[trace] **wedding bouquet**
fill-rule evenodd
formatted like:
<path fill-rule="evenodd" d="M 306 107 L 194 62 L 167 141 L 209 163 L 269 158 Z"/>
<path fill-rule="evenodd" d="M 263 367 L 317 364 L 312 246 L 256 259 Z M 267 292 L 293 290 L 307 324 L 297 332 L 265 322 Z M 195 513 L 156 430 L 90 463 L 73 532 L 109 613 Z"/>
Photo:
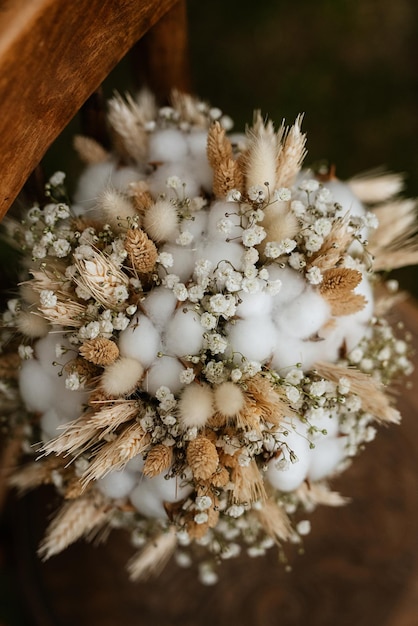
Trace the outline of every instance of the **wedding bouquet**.
<path fill-rule="evenodd" d="M 22 220 L 6 219 L 5 233 L 22 250 L 22 276 L 16 297 L 9 301 L 3 317 L 0 362 L 0 390 L 11 436 L 21 433 L 23 451 L 35 457 L 14 472 L 11 483 L 22 491 L 52 482 L 64 501 L 48 529 L 38 552 L 47 559 L 81 537 L 97 537 L 112 528 L 126 528 L 137 551 L 128 566 L 132 579 L 140 579 L 159 569 L 172 554 L 183 567 L 198 562 L 199 577 L 206 585 L 217 581 L 216 565 L 244 551 L 253 558 L 276 546 L 282 555 L 285 542 L 301 542 L 310 528 L 308 515 L 318 504 L 341 505 L 346 499 L 330 489 L 328 480 L 346 468 L 376 432 L 375 424 L 400 422 L 387 387 L 412 370 L 407 333 L 392 329 L 383 316 L 399 297 L 396 281 L 384 279 L 383 271 L 418 262 L 413 201 L 398 198 L 403 179 L 387 173 L 340 182 L 331 168 L 301 169 L 306 152 L 300 116 L 293 126 L 276 128 L 258 112 L 245 134 L 233 134 L 231 118 L 188 95 L 174 93 L 171 107 L 158 108 L 149 93 L 141 93 L 136 99 L 116 97 L 109 102 L 108 121 L 114 147 L 110 153 L 90 137 L 76 136 L 75 147 L 86 165 L 70 203 L 62 171 L 54 173 L 47 186 L 48 203 L 29 207 Z"/>

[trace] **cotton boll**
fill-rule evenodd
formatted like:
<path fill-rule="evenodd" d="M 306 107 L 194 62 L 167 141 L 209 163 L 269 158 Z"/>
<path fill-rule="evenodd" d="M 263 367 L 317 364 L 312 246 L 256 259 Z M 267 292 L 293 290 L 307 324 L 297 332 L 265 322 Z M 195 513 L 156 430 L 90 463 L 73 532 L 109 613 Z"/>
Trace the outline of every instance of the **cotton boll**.
<path fill-rule="evenodd" d="M 127 357 L 123 357 L 106 367 L 101 379 L 101 385 L 106 394 L 113 396 L 121 396 L 132 393 L 138 385 L 144 374 L 144 368 L 142 364 L 135 359 Z"/>
<path fill-rule="evenodd" d="M 161 499 L 149 484 L 148 480 L 144 477 L 141 481 L 132 491 L 129 496 L 132 504 L 138 512 L 146 517 L 153 518 L 166 518 L 166 513 Z"/>
<path fill-rule="evenodd" d="M 76 357 L 75 349 L 71 349 L 66 339 L 61 334 L 55 333 L 49 333 L 48 335 L 41 339 L 36 343 L 34 348 L 35 354 L 43 369 L 54 377 L 57 377 L 62 370 L 63 366 Z M 56 355 L 58 350 L 59 356 Z"/>
<path fill-rule="evenodd" d="M 188 147 L 184 134 L 180 131 L 175 129 L 163 129 L 150 134 L 149 141 L 149 162 L 170 162 L 182 160 L 187 155 Z"/>
<path fill-rule="evenodd" d="M 196 252 L 196 258 L 203 258 L 209 260 L 215 268 L 221 261 L 228 261 L 237 271 L 241 271 L 242 266 L 243 247 L 238 243 L 234 242 L 224 242 L 220 240 L 210 240 Z"/>
<path fill-rule="evenodd" d="M 236 313 L 239 317 L 246 318 L 253 316 L 267 315 L 272 311 L 273 298 L 267 292 L 261 291 L 255 294 L 240 292 L 240 299 L 241 301 L 237 308 Z"/>
<path fill-rule="evenodd" d="M 341 205 L 344 213 L 348 212 L 353 216 L 363 216 L 365 213 L 365 209 L 363 205 L 347 184 L 337 179 L 333 179 L 322 184 L 323 186 L 330 190 L 333 197 L 333 201 Z"/>
<path fill-rule="evenodd" d="M 147 369 L 155 359 L 160 348 L 161 339 L 160 334 L 149 319 L 144 315 L 140 313 L 133 317 L 128 327 L 120 333 L 118 344 L 121 356 L 126 357 L 130 357 L 139 361 Z"/>
<path fill-rule="evenodd" d="M 196 178 L 201 186 L 207 191 L 212 191 L 213 171 L 208 162 L 206 153 L 207 147 L 207 131 L 192 131 L 186 138 L 189 150 L 190 153 L 193 159 L 194 166 L 193 168 Z"/>
<path fill-rule="evenodd" d="M 32 359 L 23 362 L 20 370 L 19 381 L 19 388 L 22 399 L 26 407 L 29 411 L 40 412 L 44 412 L 50 407 L 54 394 L 54 381 L 52 377 L 48 375 L 37 360 Z"/>
<path fill-rule="evenodd" d="M 85 212 L 94 207 L 100 194 L 110 183 L 112 175 L 115 170 L 115 163 L 110 162 L 102 162 L 87 166 L 79 178 L 77 188 L 74 194 L 74 202 L 82 206 Z"/>
<path fill-rule="evenodd" d="M 300 362 L 304 371 L 311 369 L 314 364 L 319 361 L 329 361 L 333 362 L 337 360 L 342 341 L 342 334 L 335 335 L 322 341 L 316 341 L 304 340 L 290 335 L 284 331 L 277 330 L 276 339 L 271 365 L 275 370 L 284 372 L 288 367 L 293 367 Z"/>
<path fill-rule="evenodd" d="M 172 203 L 163 199 L 158 201 L 147 210 L 143 219 L 143 227 L 152 240 L 158 243 L 168 240 L 173 234 L 177 232 L 178 226 L 178 220 L 177 209 Z"/>
<path fill-rule="evenodd" d="M 65 387 L 65 379 L 63 377 L 56 380 L 54 388 L 54 396 L 50 405 L 57 410 L 64 417 L 66 422 L 77 418 L 83 413 L 83 404 L 87 403 L 88 396 L 88 392 L 84 390 L 75 390 L 77 391 L 70 390 Z"/>
<path fill-rule="evenodd" d="M 166 243 L 160 250 L 160 252 L 166 252 L 173 255 L 173 265 L 169 268 L 169 272 L 179 276 L 181 282 L 185 283 L 191 276 L 193 272 L 195 263 L 195 250 L 190 248 L 170 243 Z M 160 272 L 160 276 L 163 277 L 166 275 L 166 271 L 161 268 Z"/>
<path fill-rule="evenodd" d="M 193 158 L 187 157 L 182 160 L 177 162 L 172 162 L 159 166 L 153 174 L 147 180 L 151 193 L 156 197 L 164 193 L 168 198 L 176 199 L 179 195 L 182 198 L 184 194 L 190 198 L 197 197 L 200 193 L 200 182 L 195 178 Z M 185 185 L 177 189 L 167 188 L 166 182 L 168 178 L 177 176 Z"/>
<path fill-rule="evenodd" d="M 304 292 L 285 307 L 280 312 L 276 312 L 274 319 L 279 329 L 284 332 L 296 337 L 305 339 L 318 331 L 321 327 L 330 318 L 330 308 L 326 301 L 319 293 L 308 287 Z"/>
<path fill-rule="evenodd" d="M 156 360 L 146 373 L 145 377 L 142 384 L 142 388 L 150 394 L 155 395 L 156 391 L 162 386 L 168 387 L 174 394 L 178 392 L 183 385 L 180 381 L 180 375 L 184 368 L 183 366 L 176 358 L 167 356 L 156 358 Z"/>
<path fill-rule="evenodd" d="M 242 216 L 237 214 L 237 209 L 238 205 L 230 202 L 215 202 L 210 208 L 208 216 L 207 233 L 209 238 L 224 240 L 236 238 L 242 236 L 243 230 L 241 223 Z M 233 224 L 228 232 L 220 232 L 218 225 L 221 220 L 227 220 Z"/>
<path fill-rule="evenodd" d="M 45 442 L 50 440 L 58 436 L 62 431 L 57 429 L 61 426 L 67 422 L 67 420 L 62 418 L 62 414 L 58 411 L 53 408 L 50 408 L 43 414 L 40 420 L 40 424 L 42 432 L 42 441 Z"/>
<path fill-rule="evenodd" d="M 136 477 L 124 470 L 117 471 L 111 471 L 102 478 L 96 481 L 96 485 L 100 492 L 106 496 L 113 499 L 118 499 L 125 498 L 134 488 L 137 482 Z"/>
<path fill-rule="evenodd" d="M 352 316 L 358 322 L 368 322 L 371 318 L 373 314 L 374 304 L 374 300 L 372 288 L 370 283 L 366 275 L 363 275 L 362 281 L 360 283 L 355 289 L 355 293 L 360 294 L 364 296 L 366 301 L 364 308 L 359 311 Z"/>
<path fill-rule="evenodd" d="M 288 492 L 292 491 L 298 488 L 306 478 L 310 464 L 312 451 L 310 449 L 308 440 L 306 438 L 306 433 L 301 425 L 297 426 L 298 433 L 289 426 L 289 432 L 287 436 L 283 438 L 289 448 L 296 455 L 297 459 L 293 464 L 289 459 L 289 454 L 285 446 L 283 454 L 288 463 L 282 468 L 280 468 L 280 459 L 272 459 L 268 464 L 268 468 L 265 476 L 268 482 L 275 488 L 281 491 Z"/>
<path fill-rule="evenodd" d="M 283 268 L 273 265 L 268 267 L 269 276 L 269 280 L 280 280 L 282 284 L 279 293 L 274 296 L 274 305 L 281 305 L 289 303 L 302 294 L 302 293 L 306 287 L 306 282 L 300 273 L 290 268 Z"/>
<path fill-rule="evenodd" d="M 191 219 L 187 219 L 183 221 L 180 228 L 180 232 L 189 231 L 193 236 L 195 241 L 198 241 L 206 231 L 207 227 L 208 216 L 208 212 L 204 210 L 199 210 L 201 211 L 193 212 Z"/>
<path fill-rule="evenodd" d="M 185 311 L 183 308 L 179 308 L 167 325 L 165 340 L 165 351 L 170 354 L 177 356 L 194 355 L 199 353 L 203 345 L 203 336 L 205 331 L 200 322 L 200 316 L 194 311 L 189 309 Z"/>
<path fill-rule="evenodd" d="M 193 488 L 190 484 L 183 479 L 177 476 L 166 478 L 165 474 L 163 473 L 151 478 L 146 478 L 146 483 L 149 488 L 165 502 L 173 503 L 182 500 L 192 492 Z"/>
<path fill-rule="evenodd" d="M 270 318 L 266 316 L 255 316 L 247 319 L 239 320 L 234 324 L 229 325 L 228 329 L 229 339 L 229 343 L 233 351 L 237 354 L 235 359 L 240 360 L 242 354 L 249 360 L 264 362 L 272 355 L 274 349 L 276 336 L 276 330 Z"/>
<path fill-rule="evenodd" d="M 172 291 L 162 286 L 159 286 L 152 290 L 141 303 L 142 307 L 148 316 L 152 321 L 155 327 L 161 330 L 166 324 L 174 312 L 178 301 Z"/>
<path fill-rule="evenodd" d="M 117 190 L 121 192 L 128 192 L 130 183 L 137 182 L 143 180 L 144 174 L 135 169 L 131 167 L 121 167 L 113 171 L 110 182 L 113 187 Z"/>
<path fill-rule="evenodd" d="M 319 431 L 312 433 L 311 438 L 315 443 L 315 445 L 331 437 L 337 437 L 339 430 L 339 421 L 336 415 L 326 410 L 320 410 L 311 415 L 308 417 L 309 425 L 315 427 Z M 323 432 L 318 432 L 326 429 L 326 433 L 324 436 Z"/>
<path fill-rule="evenodd" d="M 178 404 L 179 416 L 179 420 L 184 429 L 195 428 L 203 428 L 214 412 L 214 397 L 211 388 L 207 385 L 201 385 L 196 383 L 192 383 L 185 388 L 181 396 Z"/>
<path fill-rule="evenodd" d="M 126 465 L 125 464 L 124 470 L 131 473 L 132 474 L 136 474 L 141 473 L 143 469 L 145 464 L 145 461 L 142 455 L 143 454 L 137 454 L 137 455 L 130 459 Z"/>
<path fill-rule="evenodd" d="M 342 318 L 340 324 L 342 328 L 343 335 L 343 339 L 346 346 L 347 352 L 349 352 L 355 348 L 362 338 L 370 336 L 371 330 L 368 326 L 362 323 L 355 320 L 350 320 L 349 316 L 346 318 Z"/>
<path fill-rule="evenodd" d="M 215 407 L 217 411 L 228 418 L 233 417 L 239 413 L 243 409 L 245 402 L 245 397 L 240 387 L 232 382 L 224 382 L 214 388 L 214 395 Z"/>
<path fill-rule="evenodd" d="M 333 474 L 336 470 L 338 466 L 347 456 L 347 451 L 346 449 L 348 437 L 345 436 L 336 438 L 332 437 L 316 442 L 315 448 L 311 452 L 310 459 L 310 463 L 308 471 L 308 478 L 313 481 L 320 480 Z"/>

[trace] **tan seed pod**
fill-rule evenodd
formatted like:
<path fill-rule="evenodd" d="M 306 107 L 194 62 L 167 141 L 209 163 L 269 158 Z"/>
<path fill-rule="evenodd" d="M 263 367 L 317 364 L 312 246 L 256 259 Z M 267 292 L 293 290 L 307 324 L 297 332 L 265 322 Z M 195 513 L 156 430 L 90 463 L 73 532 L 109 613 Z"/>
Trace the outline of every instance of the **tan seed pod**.
<path fill-rule="evenodd" d="M 163 444 L 157 444 L 152 448 L 148 454 L 144 465 L 143 472 L 144 475 L 150 478 L 158 475 L 171 467 L 173 459 L 173 449 Z"/>
<path fill-rule="evenodd" d="M 140 229 L 130 229 L 126 232 L 126 236 L 124 244 L 125 250 L 128 252 L 131 263 L 135 270 L 141 273 L 149 273 L 154 269 L 158 254 L 156 246 L 146 233 Z"/>
<path fill-rule="evenodd" d="M 224 467 L 218 467 L 217 471 L 214 473 L 210 479 L 211 483 L 214 487 L 223 487 L 229 482 L 230 478 L 228 470 Z"/>
<path fill-rule="evenodd" d="M 95 365 L 104 366 L 108 365 L 116 361 L 119 356 L 119 349 L 115 342 L 103 337 L 99 337 L 94 339 L 86 340 L 80 348 L 79 352 L 82 357 Z"/>
<path fill-rule="evenodd" d="M 216 470 L 218 466 L 219 460 L 218 454 L 215 446 L 207 437 L 199 436 L 190 442 L 187 449 L 187 460 L 195 478 L 205 480 L 209 478 Z"/>

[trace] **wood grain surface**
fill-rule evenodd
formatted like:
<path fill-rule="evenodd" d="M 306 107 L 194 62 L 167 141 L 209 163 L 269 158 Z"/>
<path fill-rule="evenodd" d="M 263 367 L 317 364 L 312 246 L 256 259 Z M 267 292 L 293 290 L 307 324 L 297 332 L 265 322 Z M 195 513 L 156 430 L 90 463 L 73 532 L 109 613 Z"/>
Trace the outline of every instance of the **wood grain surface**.
<path fill-rule="evenodd" d="M 4 215 L 29 175 L 39 162 L 49 146 L 75 114 L 88 97 L 101 83 L 115 65 L 142 36 L 175 4 L 177 0 L 78 0 L 72 3 L 65 0 L 11 0 L 0 3 L 0 134 L 2 142 L 0 153 L 0 217 Z M 177 28 L 164 29 L 164 37 L 175 37 Z M 173 52 L 171 60 L 174 69 L 177 53 Z M 165 42 L 165 46 L 169 51 L 173 44 Z"/>
<path fill-rule="evenodd" d="M 132 553 L 124 533 L 115 531 L 107 544 L 97 548 L 81 542 L 43 565 L 34 553 L 44 530 L 46 517 L 57 505 L 54 496 L 46 490 L 41 504 L 38 492 L 10 503 L 8 511 L 10 528 L 13 532 L 12 552 L 23 602 L 34 626 L 108 626 L 123 625 L 194 626 L 198 625 L 243 626 L 417 626 L 418 548 L 417 526 L 418 504 L 417 476 L 418 464 L 418 374 L 414 373 L 415 388 L 401 391 L 398 403 L 403 415 L 402 425 L 381 428 L 377 437 L 333 485 L 352 500 L 351 504 L 342 508 L 321 507 L 311 516 L 313 532 L 306 538 L 304 554 L 288 553 L 293 571 L 285 572 L 272 549 L 266 558 L 251 559 L 245 556 L 223 563 L 218 586 L 206 587 L 197 582 L 194 570 L 183 570 L 171 562 L 158 579 L 142 584 L 128 582 L 124 566 Z M 414 344 L 418 347 L 418 310 L 406 302 L 397 313 L 414 335 Z"/>

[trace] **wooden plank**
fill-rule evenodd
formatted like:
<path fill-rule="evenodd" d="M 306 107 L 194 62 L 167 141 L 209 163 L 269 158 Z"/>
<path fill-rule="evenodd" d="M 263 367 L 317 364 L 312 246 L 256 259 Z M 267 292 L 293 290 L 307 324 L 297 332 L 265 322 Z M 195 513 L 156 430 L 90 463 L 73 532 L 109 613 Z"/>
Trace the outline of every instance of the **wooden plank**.
<path fill-rule="evenodd" d="M 75 114 L 87 98 L 100 84 L 110 71 L 135 43 L 175 4 L 176 0 L 81 0 L 72 3 L 66 0 L 17 0 L 0 6 L 0 133 L 2 144 L 0 154 L 0 218 L 4 215 L 29 175 L 39 162 L 48 147 Z"/>

